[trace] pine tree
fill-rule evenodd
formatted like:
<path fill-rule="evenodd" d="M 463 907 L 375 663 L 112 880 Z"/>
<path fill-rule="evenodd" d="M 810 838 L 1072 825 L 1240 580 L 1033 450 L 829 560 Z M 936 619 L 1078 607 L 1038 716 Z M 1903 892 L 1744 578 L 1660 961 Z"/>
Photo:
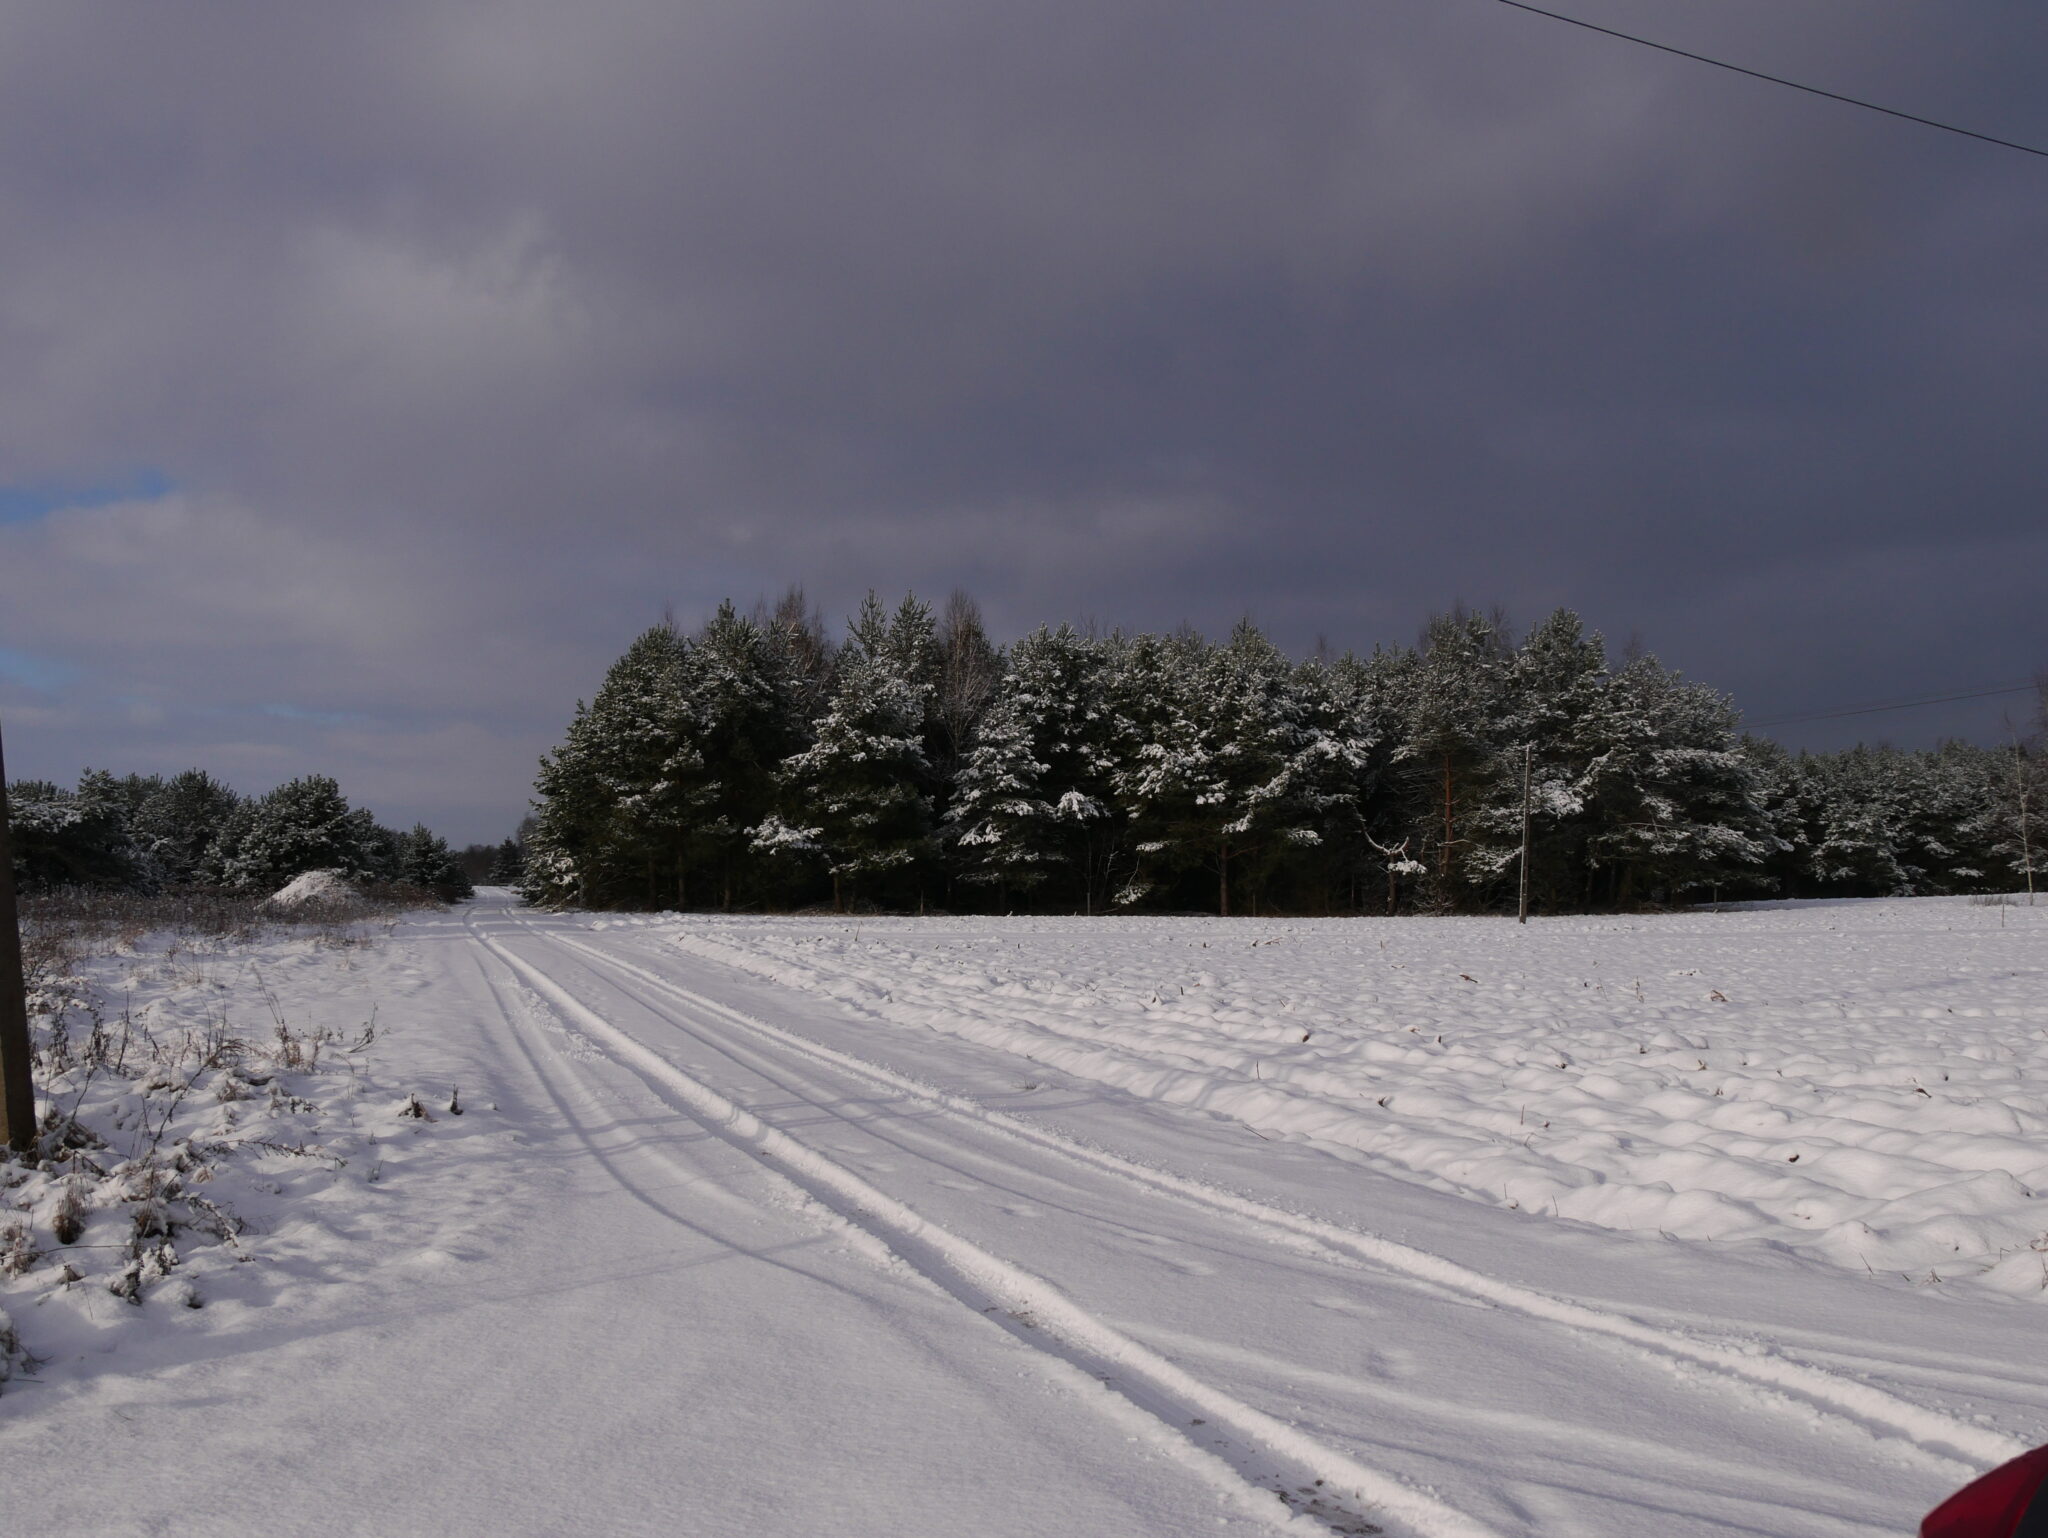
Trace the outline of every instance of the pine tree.
<path fill-rule="evenodd" d="M 588 724 L 596 786 L 609 811 L 593 854 L 603 902 L 657 905 L 672 894 L 678 907 L 688 898 L 685 883 L 692 829 L 705 819 L 713 793 L 698 737 L 699 727 L 687 687 L 692 646 L 666 623 L 643 632 L 611 668 L 592 702 Z"/>
<path fill-rule="evenodd" d="M 906 605 L 892 621 L 871 592 L 839 656 L 834 696 L 810 746 L 783 764 L 779 809 L 754 829 L 753 846 L 761 854 L 822 866 L 832 881 L 835 908 L 843 908 L 851 884 L 906 872 L 931 851 L 930 769 L 922 744 L 929 689 L 911 676 L 921 647 L 929 638 L 929 613 Z"/>
<path fill-rule="evenodd" d="M 755 624 L 765 637 L 782 681 L 791 698 L 796 718 L 807 727 L 824 716 L 832 696 L 837 652 L 829 638 L 821 614 L 809 603 L 801 586 L 791 586 L 772 609 L 760 605 L 755 612 Z"/>
<path fill-rule="evenodd" d="M 549 908 L 589 905 L 593 878 L 600 862 L 600 842 L 615 810 L 602 792 L 595 766 L 594 737 L 588 706 L 579 700 L 563 743 L 542 758 L 536 780 L 530 831 L 525 840 L 521 894 L 531 903 Z"/>
<path fill-rule="evenodd" d="M 1129 807 L 1139 831 L 1139 850 L 1166 871 L 1200 868 L 1214 877 L 1218 913 L 1229 916 L 1233 889 L 1250 886 L 1287 856 L 1321 844 L 1320 824 L 1348 794 L 1348 776 L 1361 762 L 1356 745 L 1307 717 L 1293 668 L 1249 620 L 1239 623 L 1227 644 L 1212 648 L 1192 634 L 1144 654 L 1155 704 L 1140 728 L 1135 753 L 1126 759 L 1117 778 L 1119 800 Z"/>
<path fill-rule="evenodd" d="M 41 780 L 16 781 L 8 787 L 13 839 L 14 876 L 19 889 L 26 891 L 70 886 L 117 888 L 133 883 L 138 865 L 117 810 L 89 770 L 75 791 Z"/>
<path fill-rule="evenodd" d="M 445 902 L 455 902 L 474 896 L 474 888 L 447 843 L 422 824 L 415 824 L 410 831 L 399 836 L 398 879 L 406 884 L 432 890 Z"/>
<path fill-rule="evenodd" d="M 1760 867 L 1725 884 L 1729 894 L 1769 894 L 1788 898 L 1809 895 L 1806 875 L 1811 857 L 1810 830 L 1812 811 L 1810 781 L 1803 761 L 1771 740 L 1744 735 L 1741 750 L 1749 766 L 1765 833 L 1766 854 Z"/>
<path fill-rule="evenodd" d="M 1770 832 L 1742 746 L 1735 711 L 1727 698 L 1667 671 L 1653 658 L 1644 655 L 1611 676 L 1588 730 L 1599 752 L 1579 782 L 1587 813 L 1588 902 L 1627 907 L 1644 900 L 1666 899 L 1734 880 L 1761 866 L 1770 849 Z"/>
<path fill-rule="evenodd" d="M 1446 911 L 1458 904 L 1470 879 L 1489 879 L 1497 873 L 1484 858 L 1473 859 L 1484 824 L 1476 818 L 1500 787 L 1507 675 L 1506 639 L 1499 621 L 1456 609 L 1428 621 L 1419 657 L 1404 678 L 1405 696 L 1400 702 L 1401 742 L 1393 757 L 1404 768 L 1415 857 L 1430 869 L 1433 907 Z"/>
<path fill-rule="evenodd" d="M 1369 674 L 1354 657 L 1310 660 L 1296 668 L 1291 686 L 1301 739 L 1291 766 L 1292 794 L 1316 836 L 1312 842 L 1293 836 L 1273 882 L 1293 875 L 1299 905 L 1322 911 L 1356 911 L 1363 901 L 1362 880 L 1370 853 L 1384 860 L 1367 835 L 1383 801 L 1388 734 L 1368 682 Z M 1374 861 L 1376 897 L 1379 865 Z"/>
<path fill-rule="evenodd" d="M 209 866 L 208 853 L 240 799 L 231 789 L 202 770 L 193 767 L 160 784 L 140 801 L 134 816 L 135 837 L 144 857 L 165 885 L 186 886 L 207 883 L 215 874 Z"/>
<path fill-rule="evenodd" d="M 1107 646 L 1103 689 L 1114 818 L 1129 830 L 1127 862 L 1110 868 L 1109 890 L 1115 906 L 1132 907 L 1155 896 L 1189 860 L 1184 846 L 1175 836 L 1176 817 L 1192 797 L 1186 784 L 1200 769 L 1192 698 L 1206 643 L 1190 630 L 1166 637 L 1149 634 L 1112 636 Z"/>
<path fill-rule="evenodd" d="M 1004 656 L 987 635 L 977 603 L 963 590 L 952 592 L 934 635 L 938 659 L 930 716 L 934 728 L 927 745 L 927 754 L 943 784 L 951 785 L 973 747 L 982 722 L 992 704 L 1005 673 Z"/>
<path fill-rule="evenodd" d="M 2016 886 L 2025 892 L 2031 905 L 2039 889 L 2048 882 L 2048 757 L 2039 742 L 2024 742 L 2015 735 L 2009 744 L 1986 753 L 1976 778 L 1978 810 L 1962 824 L 1958 832 L 1981 846 L 1996 880 L 1985 884 L 1997 887 Z"/>
<path fill-rule="evenodd" d="M 1401 757 L 1407 704 L 1420 658 L 1406 648 L 1378 648 L 1368 659 L 1346 654 L 1323 670 L 1323 686 L 1335 718 L 1332 730 L 1348 745 L 1353 766 L 1348 797 L 1326 827 L 1327 857 L 1343 889 L 1344 906 L 1356 909 L 1370 904 L 1389 914 L 1400 910 L 1402 885 L 1429 876 L 1429 867 L 1416 857 L 1418 840 L 1411 797 L 1414 767 Z"/>
<path fill-rule="evenodd" d="M 683 844 L 691 868 L 701 868 L 716 887 L 720 907 L 730 909 L 747 879 L 753 832 L 774 809 L 776 777 L 785 758 L 802 747 L 808 724 L 802 714 L 802 680 L 762 627 L 725 602 L 699 634 L 682 671 L 699 780 L 693 795 Z"/>
<path fill-rule="evenodd" d="M 1580 899 L 1590 858 L 1589 778 L 1603 748 L 1596 739 L 1603 698 L 1611 682 L 1602 637 L 1586 635 L 1578 615 L 1560 608 L 1533 629 L 1508 659 L 1501 685 L 1501 714 L 1494 737 L 1494 758 L 1484 779 L 1487 794 L 1468 822 L 1472 837 L 1465 866 L 1474 884 L 1519 882 L 1524 812 L 1524 769 L 1527 773 L 1531 904 L 1539 910 L 1573 907 Z"/>
<path fill-rule="evenodd" d="M 679 889 L 688 863 L 687 832 L 701 816 L 707 792 L 685 681 L 690 646 L 666 623 L 641 633 L 613 665 L 588 706 L 579 702 L 565 742 L 544 759 L 536 782 L 535 831 L 527 846 L 524 892 L 537 904 L 590 906 L 651 905 Z"/>
<path fill-rule="evenodd" d="M 516 839 L 508 838 L 498 846 L 487 879 L 491 885 L 517 889 L 523 885 L 525 873 L 524 851 Z"/>
<path fill-rule="evenodd" d="M 314 775 L 294 779 L 257 800 L 250 808 L 248 823 L 223 874 L 228 885 L 267 892 L 278 889 L 297 876 L 313 870 L 337 870 L 351 877 L 379 876 L 379 852 L 366 836 L 375 825 L 352 812 L 333 778 Z"/>
<path fill-rule="evenodd" d="M 1101 902 L 1096 876 L 1112 816 L 1110 783 L 1113 760 L 1099 710 L 1104 662 L 1102 648 L 1062 624 L 1056 631 L 1042 627 L 1016 644 L 956 779 L 947 831 L 959 874 L 967 882 L 997 886 L 1003 894 L 1031 891 L 1056 878 L 1076 887 L 1085 908 L 1092 912 Z"/>

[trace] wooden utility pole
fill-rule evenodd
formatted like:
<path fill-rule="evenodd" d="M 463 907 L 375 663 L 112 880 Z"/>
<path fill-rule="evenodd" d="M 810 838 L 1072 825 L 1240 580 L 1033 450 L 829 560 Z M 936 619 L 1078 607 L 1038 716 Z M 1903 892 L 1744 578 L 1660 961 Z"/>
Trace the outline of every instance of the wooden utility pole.
<path fill-rule="evenodd" d="M 1526 925 L 1529 909 L 1529 867 L 1531 843 L 1531 793 L 1533 744 L 1525 744 L 1522 809 L 1521 850 L 1519 865 L 1519 904 L 1518 923 Z"/>
<path fill-rule="evenodd" d="M 3 750 L 0 750 L 0 1144 L 22 1154 L 30 1151 L 36 1134 L 34 1094 L 30 1063 L 30 1040 L 27 1027 L 25 981 L 13 872 L 11 838 Z"/>

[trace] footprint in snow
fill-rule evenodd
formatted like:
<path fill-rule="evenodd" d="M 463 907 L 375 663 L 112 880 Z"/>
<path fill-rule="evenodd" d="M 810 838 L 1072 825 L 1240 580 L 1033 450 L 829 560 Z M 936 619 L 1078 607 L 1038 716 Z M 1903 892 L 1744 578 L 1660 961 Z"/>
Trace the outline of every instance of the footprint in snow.
<path fill-rule="evenodd" d="M 1399 1348 L 1382 1348 L 1371 1351 L 1367 1364 L 1367 1370 L 1375 1376 L 1386 1379 L 1399 1381 L 1414 1377 L 1420 1369 L 1414 1354 Z"/>

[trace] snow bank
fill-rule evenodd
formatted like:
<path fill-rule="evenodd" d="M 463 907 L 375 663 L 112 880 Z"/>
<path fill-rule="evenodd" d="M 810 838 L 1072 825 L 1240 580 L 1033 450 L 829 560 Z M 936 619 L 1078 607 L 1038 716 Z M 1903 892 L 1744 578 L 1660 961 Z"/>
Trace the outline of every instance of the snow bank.
<path fill-rule="evenodd" d="M 335 869 L 308 871 L 297 877 L 266 900 L 266 905 L 280 909 L 295 909 L 317 904 L 352 905 L 360 902 L 361 894 L 342 871 Z"/>
<path fill-rule="evenodd" d="M 823 996 L 892 1025 L 954 1034 L 1143 1097 L 1192 1106 L 1259 1130 L 1359 1151 L 1437 1185 L 1548 1217 L 1716 1243 L 1759 1244 L 1862 1273 L 2048 1300 L 2048 909 L 1988 908 L 1956 900 L 1897 900 L 1629 919 L 1260 921 L 1148 920 L 758 921 L 694 919 L 671 935 L 678 947 Z"/>

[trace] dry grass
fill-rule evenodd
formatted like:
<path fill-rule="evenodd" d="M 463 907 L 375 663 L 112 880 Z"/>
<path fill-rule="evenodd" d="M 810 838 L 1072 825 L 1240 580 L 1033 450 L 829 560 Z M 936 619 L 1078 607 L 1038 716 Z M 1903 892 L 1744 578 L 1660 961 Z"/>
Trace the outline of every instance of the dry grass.
<path fill-rule="evenodd" d="M 27 985 L 31 996 L 66 975 L 82 959 L 135 947 L 146 935 L 168 933 L 190 942 L 244 943 L 268 928 L 309 932 L 322 943 L 341 947 L 358 941 L 358 926 L 367 920 L 388 919 L 415 908 L 442 906 L 436 894 L 424 888 L 392 885 L 363 888 L 356 900 L 310 903 L 287 909 L 271 908 L 257 895 L 217 889 L 191 888 L 148 894 L 73 888 L 23 895 L 20 904 L 20 924 Z"/>
<path fill-rule="evenodd" d="M 90 959 L 127 953 L 145 959 L 175 986 L 188 986 L 265 935 L 298 935 L 320 946 L 364 946 L 407 909 L 442 906 L 430 890 L 392 887 L 367 890 L 354 900 L 274 910 L 252 895 L 202 890 L 146 895 L 75 890 L 34 894 L 21 904 L 36 1079 L 43 1105 L 32 1153 L 0 1160 L 0 1282 L 20 1278 L 66 1288 L 87 1281 L 134 1305 L 160 1289 L 191 1242 L 225 1246 L 240 1257 L 243 1224 L 216 1183 L 241 1153 L 340 1166 L 344 1161 L 324 1145 L 326 1123 L 364 1090 L 376 1016 L 355 1033 L 293 1024 L 259 973 L 254 984 L 271 1018 L 255 1031 L 231 1027 L 224 998 L 203 1021 L 172 1026 L 120 998 L 118 1014 L 91 980 Z M 29 1365 L 0 1312 L 0 1382 Z M 182 1277 L 167 1290 L 190 1308 L 202 1305 L 197 1289 Z"/>

